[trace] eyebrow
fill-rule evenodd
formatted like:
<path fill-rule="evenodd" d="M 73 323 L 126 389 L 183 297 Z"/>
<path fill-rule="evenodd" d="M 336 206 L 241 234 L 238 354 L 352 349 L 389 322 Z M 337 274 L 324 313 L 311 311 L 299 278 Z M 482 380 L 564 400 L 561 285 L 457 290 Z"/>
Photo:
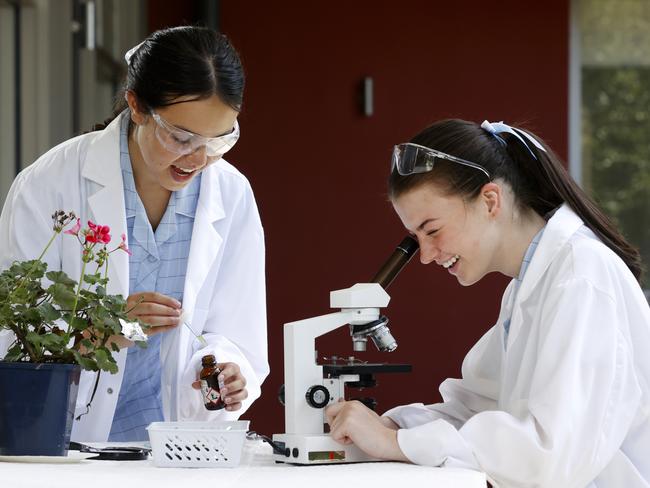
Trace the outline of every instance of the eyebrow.
<path fill-rule="evenodd" d="M 439 219 L 435 218 L 429 218 L 422 222 L 417 228 L 417 230 L 423 230 L 424 226 L 430 222 L 432 222 Z"/>

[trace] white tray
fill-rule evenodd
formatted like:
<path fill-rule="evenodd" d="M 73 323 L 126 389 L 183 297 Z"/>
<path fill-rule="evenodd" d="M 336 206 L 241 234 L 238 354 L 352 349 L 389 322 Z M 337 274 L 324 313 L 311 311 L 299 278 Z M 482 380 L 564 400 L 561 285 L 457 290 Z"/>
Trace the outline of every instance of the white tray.
<path fill-rule="evenodd" d="M 153 460 L 155 465 L 161 467 L 235 467 L 239 465 L 249 421 L 234 421 L 202 422 L 154 422 L 147 427 L 153 452 Z"/>

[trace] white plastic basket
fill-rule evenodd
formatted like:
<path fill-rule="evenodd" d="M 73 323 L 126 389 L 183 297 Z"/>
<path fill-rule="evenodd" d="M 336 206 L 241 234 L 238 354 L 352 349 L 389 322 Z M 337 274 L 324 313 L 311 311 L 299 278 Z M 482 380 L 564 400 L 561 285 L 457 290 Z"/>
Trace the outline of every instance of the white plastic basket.
<path fill-rule="evenodd" d="M 153 422 L 147 428 L 153 452 L 153 460 L 155 465 L 161 467 L 235 467 L 239 465 L 249 421 L 238 421 L 194 422 Z"/>

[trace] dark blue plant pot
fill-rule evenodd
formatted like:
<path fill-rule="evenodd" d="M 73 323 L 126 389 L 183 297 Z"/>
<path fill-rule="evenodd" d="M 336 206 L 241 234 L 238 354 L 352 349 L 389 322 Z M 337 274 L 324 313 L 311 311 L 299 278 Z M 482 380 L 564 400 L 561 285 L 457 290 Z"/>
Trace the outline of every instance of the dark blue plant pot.
<path fill-rule="evenodd" d="M 0 361 L 0 455 L 15 455 L 19 456 L 36 455 L 61 456 L 67 455 L 80 376 L 80 366 L 69 364 L 38 364 Z"/>

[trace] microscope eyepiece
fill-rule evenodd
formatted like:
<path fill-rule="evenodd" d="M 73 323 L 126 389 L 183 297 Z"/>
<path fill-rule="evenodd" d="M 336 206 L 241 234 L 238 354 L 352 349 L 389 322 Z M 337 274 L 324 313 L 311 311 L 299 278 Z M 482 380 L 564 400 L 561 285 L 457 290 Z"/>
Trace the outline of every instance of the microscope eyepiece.
<path fill-rule="evenodd" d="M 418 242 L 413 238 L 407 235 L 402 241 L 370 282 L 380 284 L 385 290 L 389 286 L 396 277 L 417 251 L 419 247 Z"/>

